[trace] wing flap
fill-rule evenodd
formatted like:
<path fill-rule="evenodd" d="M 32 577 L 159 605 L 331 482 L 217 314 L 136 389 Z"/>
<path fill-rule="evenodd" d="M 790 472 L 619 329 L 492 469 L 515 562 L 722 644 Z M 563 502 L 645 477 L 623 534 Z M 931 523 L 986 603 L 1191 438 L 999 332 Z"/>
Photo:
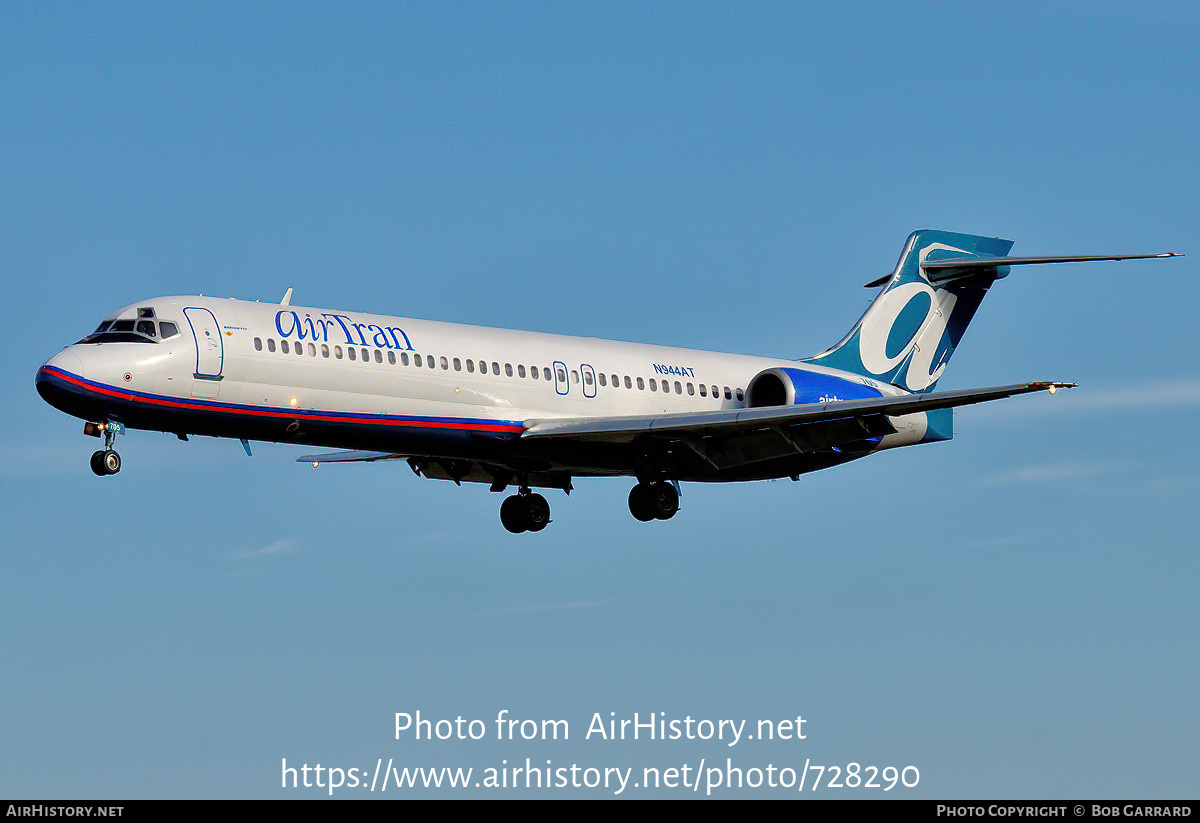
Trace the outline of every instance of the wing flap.
<path fill-rule="evenodd" d="M 682 438 L 678 440 L 708 466 L 718 471 L 736 468 L 771 460 L 829 450 L 850 443 L 865 441 L 895 433 L 896 429 L 883 414 L 874 414 L 860 417 L 851 417 L 814 423 L 767 426 L 751 430 Z"/>
<path fill-rule="evenodd" d="M 370 462 L 381 460 L 392 460 L 405 459 L 406 455 L 383 452 L 352 450 L 300 456 L 296 459 L 298 463 L 311 463 L 315 465 L 327 463 Z"/>

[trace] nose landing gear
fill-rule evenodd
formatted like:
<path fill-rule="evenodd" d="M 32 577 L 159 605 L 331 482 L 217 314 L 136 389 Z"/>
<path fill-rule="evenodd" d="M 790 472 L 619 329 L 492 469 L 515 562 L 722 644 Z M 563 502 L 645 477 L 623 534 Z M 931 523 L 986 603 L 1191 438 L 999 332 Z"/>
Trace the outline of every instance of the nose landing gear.
<path fill-rule="evenodd" d="M 550 523 L 550 506 L 542 495 L 530 492 L 526 487 L 517 495 L 513 495 L 505 499 L 500 510 L 500 518 L 505 529 L 512 533 L 519 533 L 527 531 L 536 532 L 545 528 Z"/>
<path fill-rule="evenodd" d="M 90 459 L 90 465 L 92 472 L 98 476 L 112 475 L 119 472 L 121 465 L 121 459 L 119 455 L 112 447 L 116 435 L 124 431 L 124 425 L 113 421 L 98 423 L 86 423 L 83 430 L 86 435 L 98 437 L 103 436 L 105 444 L 105 449 L 94 452 Z"/>
<path fill-rule="evenodd" d="M 91 469 L 96 475 L 101 476 L 116 474 L 120 469 L 121 460 L 119 454 L 113 450 L 109 449 L 94 452 L 90 460 Z"/>

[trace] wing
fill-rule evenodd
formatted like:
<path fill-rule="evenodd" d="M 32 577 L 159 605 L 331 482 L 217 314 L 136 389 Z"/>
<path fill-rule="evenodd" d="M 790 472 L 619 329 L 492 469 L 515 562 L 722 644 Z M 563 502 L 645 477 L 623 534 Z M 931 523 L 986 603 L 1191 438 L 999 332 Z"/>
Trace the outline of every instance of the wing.
<path fill-rule="evenodd" d="M 517 475 L 519 470 L 496 462 L 479 462 L 457 458 L 446 458 L 434 456 L 414 456 L 396 453 L 356 450 L 340 451 L 300 456 L 296 462 L 311 463 L 314 468 L 322 464 L 405 460 L 416 475 L 429 479 L 449 480 L 459 484 L 469 482 L 490 484 L 493 491 L 504 491 Z M 523 474 L 526 484 L 532 487 L 561 489 L 569 493 L 572 489 L 571 474 L 563 471 L 525 471 Z"/>
<path fill-rule="evenodd" d="M 1070 388 L 1076 384 L 1059 382 L 1037 382 L 1007 386 L 825 403 L 672 414 L 529 420 L 508 454 L 494 454 L 485 460 L 456 457 L 353 450 L 301 456 L 298 461 L 312 464 L 406 460 L 415 473 L 426 478 L 491 484 L 492 489 L 500 492 L 520 476 L 528 486 L 570 490 L 573 476 L 633 474 L 642 466 L 664 470 L 683 479 L 749 479 L 808 471 L 831 465 L 875 448 L 879 439 L 898 432 L 893 420 L 904 416 L 1001 399 L 1025 393 Z M 811 460 L 811 464 L 794 464 L 795 459 Z"/>
<path fill-rule="evenodd" d="M 872 428 L 881 428 L 877 422 L 885 418 L 974 404 L 1034 392 L 1071 388 L 1077 384 L 1058 382 L 1035 382 L 1007 386 L 825 403 L 674 414 L 526 421 L 526 429 L 520 439 L 560 438 L 621 443 L 646 435 L 678 437 L 736 436 L 770 428 L 800 429 L 833 422 L 860 421 Z M 856 430 L 854 440 L 895 431 L 889 425 L 886 431 L 864 433 L 861 427 Z"/>

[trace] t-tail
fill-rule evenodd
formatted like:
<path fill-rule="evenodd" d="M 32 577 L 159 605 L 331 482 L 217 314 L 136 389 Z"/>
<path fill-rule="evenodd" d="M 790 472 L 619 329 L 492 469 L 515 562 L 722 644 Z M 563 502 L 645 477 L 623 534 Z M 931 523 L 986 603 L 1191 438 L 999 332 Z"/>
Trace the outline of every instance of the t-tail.
<path fill-rule="evenodd" d="M 866 285 L 884 287 L 849 333 L 837 346 L 802 361 L 871 377 L 914 392 L 929 392 L 935 387 L 974 314 L 994 281 L 1007 276 L 1012 265 L 1174 257 L 1175 253 L 1143 255 L 1053 257 L 1006 257 L 1014 241 L 935 230 L 920 230 L 910 234 L 894 273 Z"/>

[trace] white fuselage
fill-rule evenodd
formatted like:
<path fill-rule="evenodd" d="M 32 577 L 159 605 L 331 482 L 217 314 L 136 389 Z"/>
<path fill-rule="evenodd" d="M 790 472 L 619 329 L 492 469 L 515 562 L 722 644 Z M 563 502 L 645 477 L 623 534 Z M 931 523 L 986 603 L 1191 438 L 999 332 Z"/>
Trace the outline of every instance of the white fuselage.
<path fill-rule="evenodd" d="M 744 407 L 747 383 L 764 369 L 799 365 L 790 360 L 521 331 L 209 297 L 172 297 L 147 300 L 109 316 L 110 321 L 134 314 L 139 306 L 154 307 L 157 319 L 175 321 L 181 333 L 156 345 L 133 343 L 75 344 L 50 361 L 91 381 L 144 393 L 262 407 L 523 422 L 531 419 L 671 413 Z M 213 345 L 183 313 L 192 307 L 209 311 L 220 333 L 219 345 Z M 894 387 L 854 375 L 843 375 L 887 394 L 900 394 Z M 807 372 L 838 375 L 836 370 L 805 366 Z M 205 347 L 214 351 L 206 362 Z"/>
<path fill-rule="evenodd" d="M 555 473 L 553 483 L 568 483 L 570 476 L 636 474 L 645 457 L 632 448 L 610 448 L 591 442 L 529 442 L 520 436 L 539 421 L 674 415 L 744 409 L 751 403 L 746 391 L 757 374 L 786 369 L 789 384 L 801 383 L 808 395 L 770 400 L 766 405 L 837 401 L 863 391 L 872 396 L 896 396 L 908 393 L 870 378 L 796 361 L 218 298 L 183 296 L 143 300 L 108 317 L 97 332 L 53 357 L 39 372 L 39 391 L 55 406 L 87 421 L 112 421 L 131 428 L 365 450 L 473 465 L 468 479 L 495 475 L 490 467 L 504 466 L 519 474 Z M 836 449 L 780 465 L 749 455 L 735 470 L 717 470 L 706 462 L 677 471 L 680 479 L 720 480 L 793 475 L 852 458 Z M 925 414 L 891 418 L 896 430 L 862 445 L 858 452 L 921 442 L 927 431 Z M 130 328 L 150 332 L 140 338 Z"/>

